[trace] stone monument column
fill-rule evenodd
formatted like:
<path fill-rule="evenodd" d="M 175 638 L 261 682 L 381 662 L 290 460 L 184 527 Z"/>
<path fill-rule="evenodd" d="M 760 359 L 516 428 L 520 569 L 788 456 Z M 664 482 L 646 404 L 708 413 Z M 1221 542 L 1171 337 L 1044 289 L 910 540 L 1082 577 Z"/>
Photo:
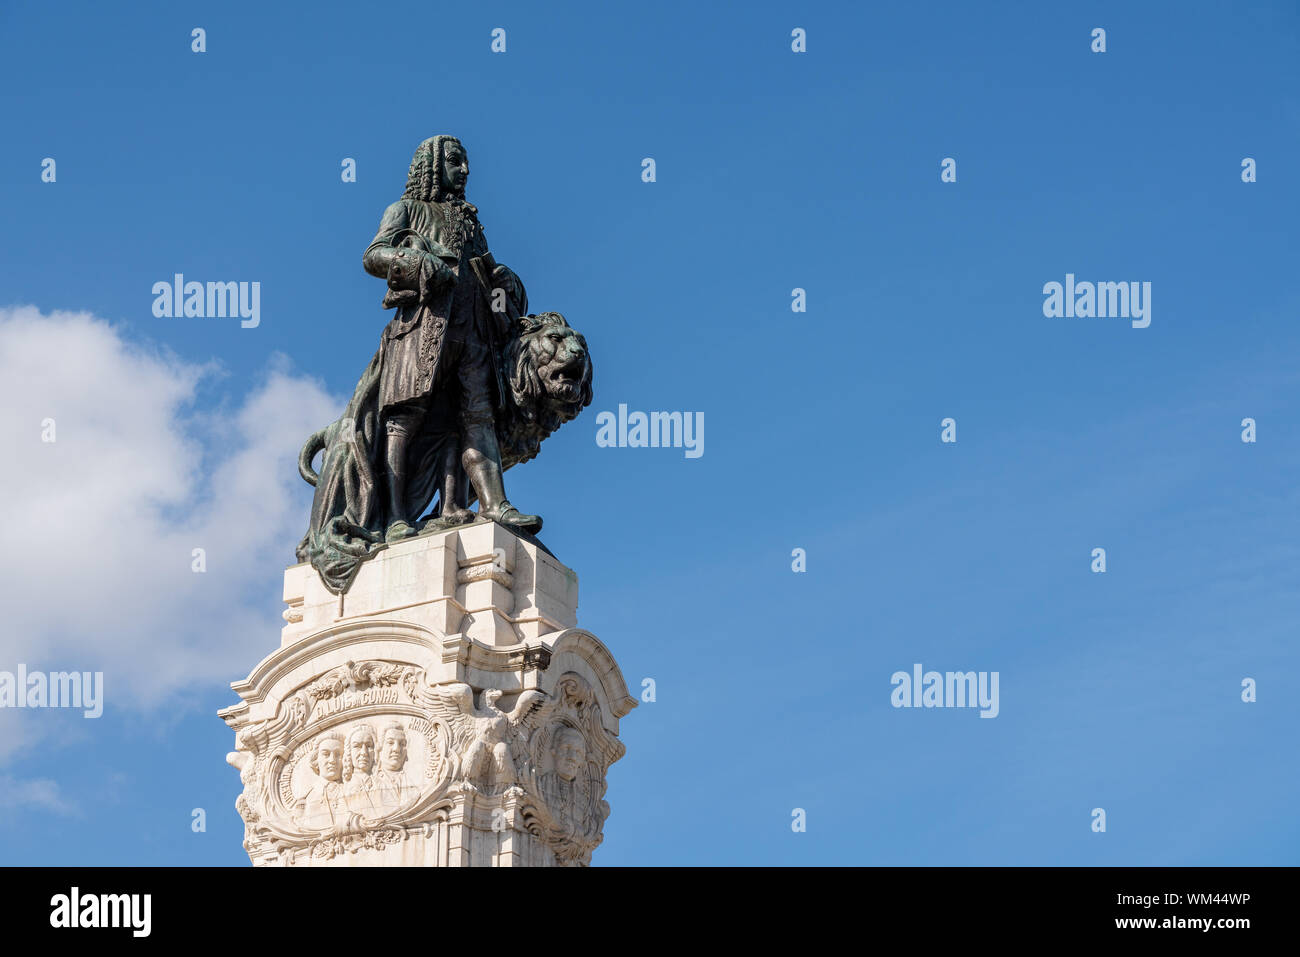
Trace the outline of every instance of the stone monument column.
<path fill-rule="evenodd" d="M 475 207 L 464 198 L 469 169 L 466 147 L 455 137 L 439 134 L 417 145 L 402 196 L 386 209 L 361 265 L 387 285 L 380 305 L 393 313 L 343 415 L 308 438 L 298 457 L 299 473 L 315 490 L 308 528 L 284 577 L 285 620 L 280 646 L 233 687 L 242 700 L 219 714 L 236 733 L 236 750 L 228 756 L 245 786 L 235 805 L 245 821 L 245 846 L 255 865 L 551 866 L 588 864 L 607 816 L 605 772 L 623 753 L 618 721 L 635 706 L 613 657 L 595 636 L 577 627 L 577 578 L 539 543 L 542 517 L 519 510 L 506 498 L 504 472 L 537 456 L 543 441 L 592 401 L 592 366 L 585 339 L 558 312 L 530 313 L 523 281 L 491 253 Z"/>
<path fill-rule="evenodd" d="M 576 627 L 577 579 L 572 572 L 531 539 L 488 520 L 391 544 L 361 566 L 347 593 L 332 594 L 309 564 L 296 564 L 285 571 L 286 622 L 279 647 L 233 687 L 242 700 L 219 714 L 236 733 L 236 751 L 227 756 L 245 786 L 235 805 L 245 822 L 245 846 L 255 865 L 555 866 L 588 864 L 610 810 L 605 798 L 607 770 L 625 751 L 618 738 L 619 720 L 636 705 L 611 654 L 593 634 Z"/>

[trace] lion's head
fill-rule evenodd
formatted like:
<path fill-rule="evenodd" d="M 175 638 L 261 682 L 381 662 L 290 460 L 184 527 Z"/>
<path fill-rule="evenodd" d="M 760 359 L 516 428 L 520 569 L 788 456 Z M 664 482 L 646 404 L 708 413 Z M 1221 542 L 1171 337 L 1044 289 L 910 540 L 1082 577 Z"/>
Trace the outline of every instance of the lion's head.
<path fill-rule="evenodd" d="M 563 316 L 553 311 L 519 318 L 505 351 L 504 364 L 511 402 L 501 434 L 503 465 L 507 467 L 530 459 L 536 455 L 542 441 L 560 426 L 576 417 L 592 400 L 592 365 L 584 337 L 570 327 Z"/>

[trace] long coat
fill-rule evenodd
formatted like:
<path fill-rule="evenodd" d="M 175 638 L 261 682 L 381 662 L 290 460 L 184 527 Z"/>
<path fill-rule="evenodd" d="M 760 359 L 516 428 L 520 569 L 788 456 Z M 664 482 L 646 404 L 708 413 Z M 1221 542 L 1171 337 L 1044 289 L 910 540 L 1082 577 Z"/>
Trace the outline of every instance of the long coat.
<path fill-rule="evenodd" d="M 384 299 L 405 299 L 385 329 L 379 348 L 364 371 L 341 418 L 310 436 L 300 456 L 300 470 L 307 479 L 313 455 L 325 450 L 320 472 L 307 480 L 316 486 L 309 529 L 297 549 L 298 560 L 313 563 L 330 592 L 344 592 L 372 546 L 381 543 L 392 516 L 380 477 L 384 468 L 384 412 L 396 404 L 412 401 L 430 402 L 437 411 L 426 419 L 408 451 L 410 465 L 405 502 L 396 514 L 420 515 L 441 488 L 439 467 L 448 444 L 457 442 L 456 400 L 460 392 L 442 381 L 451 370 L 442 368 L 444 336 L 482 335 L 489 338 L 498 396 L 489 396 L 495 404 L 504 392 L 499 350 L 508 338 L 510 326 L 528 307 L 523 285 L 509 269 L 498 274 L 473 207 L 459 200 L 435 203 L 403 198 L 390 206 L 363 260 L 367 272 L 386 279 L 403 246 L 424 248 L 442 256 L 457 280 L 418 302 L 417 290 L 399 290 Z M 492 284 L 507 291 L 505 313 L 491 311 Z M 468 484 L 462 476 L 459 486 L 467 496 Z"/>
<path fill-rule="evenodd" d="M 404 198 L 387 207 L 376 236 L 363 255 L 364 268 L 373 275 L 387 279 L 402 246 L 425 249 L 440 257 L 455 275 L 455 282 L 438 286 L 431 298 L 412 302 L 418 290 L 409 291 L 382 335 L 379 397 L 380 412 L 400 403 L 427 400 L 440 383 L 444 339 L 450 334 L 461 338 L 482 337 L 494 353 L 506 336 L 508 315 L 492 312 L 490 304 L 492 273 L 495 266 L 474 206 L 460 199 L 433 202 Z M 500 395 L 491 396 L 494 406 L 500 401 Z"/>

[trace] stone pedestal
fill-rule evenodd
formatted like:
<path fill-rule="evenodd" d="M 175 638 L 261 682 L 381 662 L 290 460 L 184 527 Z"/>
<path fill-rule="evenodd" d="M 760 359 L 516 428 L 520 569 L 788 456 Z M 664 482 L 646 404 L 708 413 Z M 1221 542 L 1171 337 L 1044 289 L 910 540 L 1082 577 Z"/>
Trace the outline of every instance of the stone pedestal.
<path fill-rule="evenodd" d="M 610 808 L 604 799 L 606 769 L 625 752 L 618 738 L 619 719 L 636 705 L 612 656 L 595 636 L 576 627 L 577 577 L 539 545 L 492 522 L 482 522 L 389 545 L 364 563 L 346 594 L 330 594 L 310 564 L 286 569 L 281 646 L 232 687 L 243 700 L 219 714 L 236 733 L 236 751 L 227 756 L 245 786 L 235 805 L 245 821 L 245 846 L 255 865 L 364 866 L 551 866 L 589 863 Z"/>

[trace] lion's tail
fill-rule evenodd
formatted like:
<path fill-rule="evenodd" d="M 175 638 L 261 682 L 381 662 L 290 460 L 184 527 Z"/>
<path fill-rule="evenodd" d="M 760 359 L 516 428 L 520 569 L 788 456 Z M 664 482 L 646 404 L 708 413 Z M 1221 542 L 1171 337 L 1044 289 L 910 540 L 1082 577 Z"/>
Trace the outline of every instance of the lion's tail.
<path fill-rule="evenodd" d="M 312 461 L 317 452 L 325 448 L 327 443 L 326 438 L 328 426 L 312 434 L 303 446 L 298 459 L 298 469 L 301 476 L 306 482 L 314 487 L 318 484 L 320 476 L 312 467 Z"/>

